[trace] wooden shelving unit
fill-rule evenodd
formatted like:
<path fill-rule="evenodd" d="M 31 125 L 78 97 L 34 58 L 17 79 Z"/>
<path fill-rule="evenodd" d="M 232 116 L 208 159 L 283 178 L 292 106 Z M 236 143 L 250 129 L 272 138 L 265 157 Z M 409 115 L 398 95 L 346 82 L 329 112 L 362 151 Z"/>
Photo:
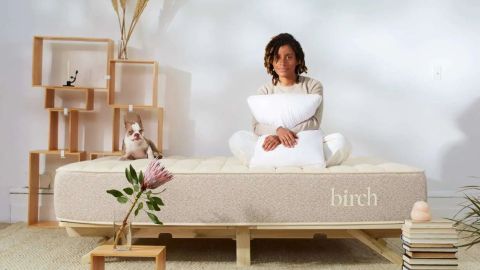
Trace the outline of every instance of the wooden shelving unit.
<path fill-rule="evenodd" d="M 120 136 L 119 132 L 121 123 L 121 111 L 127 111 L 144 110 L 155 111 L 157 115 L 157 139 L 156 144 L 158 149 L 162 152 L 163 146 L 163 108 L 158 106 L 158 62 L 151 60 L 111 60 L 109 65 L 110 69 L 109 74 L 111 75 L 108 93 L 108 104 L 113 110 L 112 140 L 112 152 L 117 152 L 121 151 L 120 146 Z M 135 65 L 152 65 L 152 102 L 151 104 L 121 104 L 115 102 L 115 89 L 116 67 L 118 64 Z"/>
<path fill-rule="evenodd" d="M 78 152 L 78 126 L 79 110 L 67 110 L 68 120 L 68 128 L 69 132 L 68 145 L 69 146 L 64 149 L 70 152 Z M 58 137 L 59 115 L 62 111 L 63 114 L 66 111 L 63 109 L 49 109 L 49 141 L 48 150 L 54 151 L 59 149 L 58 146 Z"/>
<path fill-rule="evenodd" d="M 113 111 L 112 146 L 112 151 L 115 152 L 121 151 L 120 146 L 120 134 L 119 132 L 121 124 L 121 111 L 129 111 L 128 107 L 122 105 L 116 106 L 118 105 L 112 105 Z M 155 111 L 157 115 L 157 138 L 156 145 L 159 151 L 163 153 L 163 114 L 164 112 L 162 107 L 140 106 L 133 106 L 133 111 L 138 110 L 144 110 Z"/>
<path fill-rule="evenodd" d="M 42 36 L 33 36 L 33 43 L 32 68 L 32 86 L 44 88 L 45 92 L 44 107 L 49 113 L 49 121 L 48 150 L 37 150 L 29 152 L 29 188 L 28 211 L 28 226 L 54 227 L 58 226 L 58 222 L 54 221 L 45 221 L 39 222 L 38 215 L 39 164 L 40 155 L 55 155 L 63 157 L 74 157 L 76 161 L 81 161 L 86 160 L 87 152 L 78 150 L 78 134 L 79 114 L 85 112 L 93 112 L 94 108 L 94 93 L 95 89 L 108 89 L 109 69 L 108 63 L 113 57 L 114 42 L 110 39 L 102 38 L 66 37 Z M 43 50 L 45 41 L 73 43 L 105 43 L 105 52 L 106 56 L 105 71 L 105 77 L 106 81 L 104 86 L 100 88 L 96 88 L 91 86 L 61 86 L 45 84 L 42 80 L 43 68 Z M 65 108 L 55 106 L 55 94 L 59 91 L 72 92 L 77 91 L 84 92 L 84 100 L 85 106 L 82 108 Z M 60 114 L 66 114 L 68 122 L 68 145 L 63 149 L 59 149 L 58 143 Z"/>
<path fill-rule="evenodd" d="M 69 109 L 80 111 L 93 111 L 94 107 L 94 88 L 67 87 L 63 87 L 47 86 L 45 89 L 45 103 L 44 107 L 47 109 L 59 109 L 63 110 L 63 108 L 55 107 L 55 95 L 56 91 L 77 91 L 84 92 L 85 98 L 84 100 L 85 106 L 84 108 L 71 108 Z"/>
<path fill-rule="evenodd" d="M 105 156 L 118 156 L 123 155 L 119 146 L 120 138 L 121 111 L 143 110 L 154 111 L 157 117 L 157 147 L 161 152 L 163 148 L 163 108 L 158 107 L 158 62 L 148 60 L 113 60 L 113 53 L 114 45 L 112 39 L 102 38 L 34 36 L 33 41 L 32 74 L 32 86 L 45 88 L 44 108 L 49 112 L 49 130 L 48 149 L 31 151 L 29 155 L 29 179 L 28 226 L 55 227 L 59 225 L 57 221 L 39 221 L 38 215 L 39 165 L 40 155 L 55 155 L 69 157 L 74 157 L 76 161 L 86 160 L 87 152 L 78 150 L 78 137 L 79 115 L 86 112 L 94 113 L 94 91 L 100 89 L 107 89 L 107 95 L 106 106 L 110 107 L 113 113 L 112 130 L 112 151 L 95 151 L 88 154 L 89 159 L 94 159 Z M 105 43 L 107 59 L 105 73 L 106 85 L 101 88 L 89 86 L 59 86 L 46 84 L 42 81 L 43 51 L 45 41 L 72 42 L 83 42 Z M 115 74 L 117 65 L 152 65 L 152 104 L 119 104 L 115 102 Z M 85 106 L 80 108 L 64 108 L 55 106 L 55 96 L 58 91 L 71 92 L 83 92 Z M 58 141 L 59 135 L 59 119 L 61 114 L 67 115 L 68 127 L 68 143 L 64 149 L 59 149 Z"/>
<path fill-rule="evenodd" d="M 76 157 L 76 161 L 81 161 L 86 159 L 86 152 L 73 152 L 61 150 L 36 150 L 29 153 L 29 185 L 28 208 L 28 222 L 27 220 L 29 226 L 35 226 L 50 227 L 55 225 L 57 221 L 49 221 L 39 222 L 38 217 L 38 203 L 39 195 L 38 197 L 39 185 L 40 157 L 40 155 L 51 155 Z"/>
<path fill-rule="evenodd" d="M 156 61 L 144 60 L 110 60 L 109 65 L 109 72 L 110 76 L 108 92 L 108 104 L 112 106 L 128 106 L 130 105 L 147 107 L 145 106 L 157 107 L 158 91 L 158 64 Z M 115 88 L 116 84 L 115 80 L 116 76 L 116 67 L 118 64 L 127 65 L 152 65 L 152 104 L 148 105 L 132 104 L 120 104 L 116 103 L 115 98 Z"/>
<path fill-rule="evenodd" d="M 43 68 L 43 50 L 45 41 L 61 42 L 76 43 L 105 43 L 106 47 L 105 52 L 107 55 L 107 59 L 105 71 L 105 76 L 107 80 L 109 77 L 109 62 L 113 57 L 113 51 L 114 45 L 113 40 L 106 38 L 96 38 L 74 37 L 43 36 L 33 36 L 33 45 L 32 68 L 32 86 L 35 87 L 50 88 L 54 87 L 56 88 L 60 88 L 63 86 L 57 86 L 45 85 L 42 80 Z M 108 89 L 108 83 L 106 82 L 104 87 L 95 89 Z M 78 88 L 93 88 L 90 86 L 81 86 Z"/>

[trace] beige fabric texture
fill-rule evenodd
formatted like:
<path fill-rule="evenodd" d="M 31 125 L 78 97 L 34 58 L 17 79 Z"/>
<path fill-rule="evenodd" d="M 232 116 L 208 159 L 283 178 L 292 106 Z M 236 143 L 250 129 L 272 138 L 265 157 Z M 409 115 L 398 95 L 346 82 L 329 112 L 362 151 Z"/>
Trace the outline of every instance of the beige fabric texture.
<path fill-rule="evenodd" d="M 370 159 L 349 159 L 343 165 L 326 168 L 299 167 L 285 168 L 266 168 L 257 171 L 244 166 L 236 159 L 227 157 L 201 158 L 170 157 L 163 160 L 163 164 L 174 174 L 175 178 L 160 189 L 166 188 L 165 192 L 160 195 L 166 204 L 158 216 L 167 225 L 198 224 L 290 224 L 294 223 L 313 224 L 327 222 L 400 221 L 408 218 L 411 207 L 415 201 L 426 199 L 426 180 L 423 171 L 409 166 Z M 121 205 L 105 190 L 112 189 L 122 189 L 128 185 L 124 175 L 124 168 L 131 163 L 137 170 L 146 168 L 147 160 L 121 161 L 114 157 L 69 164 L 58 169 L 55 179 L 54 199 L 56 215 L 59 220 L 98 223 L 108 223 L 113 219 L 113 209 L 123 206 L 126 212 L 128 205 Z M 146 215 L 142 213 L 135 219 L 136 223 L 151 223 Z"/>

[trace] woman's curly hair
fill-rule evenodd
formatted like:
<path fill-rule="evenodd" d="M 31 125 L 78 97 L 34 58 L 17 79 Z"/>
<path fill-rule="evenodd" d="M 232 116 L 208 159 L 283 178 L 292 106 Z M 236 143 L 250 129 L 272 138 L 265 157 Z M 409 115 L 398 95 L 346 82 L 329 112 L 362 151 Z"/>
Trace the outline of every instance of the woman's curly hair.
<path fill-rule="evenodd" d="M 295 72 L 297 75 L 296 81 L 299 82 L 299 75 L 305 72 L 306 73 L 308 69 L 305 64 L 304 53 L 302 48 L 299 42 L 290 34 L 286 33 L 282 33 L 272 38 L 265 48 L 264 65 L 267 70 L 268 74 L 272 74 L 272 82 L 275 86 L 278 82 L 279 78 L 278 74 L 274 71 L 273 62 L 277 57 L 278 51 L 281 46 L 288 45 L 291 47 L 295 54 L 298 63 L 295 68 Z"/>

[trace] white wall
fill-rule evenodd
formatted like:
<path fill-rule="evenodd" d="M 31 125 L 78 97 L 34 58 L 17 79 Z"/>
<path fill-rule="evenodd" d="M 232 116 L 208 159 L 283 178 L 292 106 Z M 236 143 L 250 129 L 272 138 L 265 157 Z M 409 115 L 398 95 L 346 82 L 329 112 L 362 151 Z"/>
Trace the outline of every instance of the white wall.
<path fill-rule="evenodd" d="M 427 173 L 430 196 L 460 196 L 455 191 L 460 186 L 479 182 L 469 176 L 479 176 L 480 69 L 475 64 L 480 58 L 480 49 L 480 2 L 472 0 L 388 1 L 361 0 L 339 1 L 223 1 L 151 0 L 131 40 L 129 58 L 156 59 L 160 64 L 162 100 L 166 110 L 165 141 L 166 154 L 201 155 L 228 155 L 227 138 L 236 130 L 250 128 L 250 115 L 244 99 L 269 79 L 263 68 L 263 50 L 270 37 L 281 32 L 290 32 L 303 44 L 309 76 L 322 80 L 325 90 L 325 109 L 322 127 L 327 132 L 342 132 L 352 141 L 355 155 L 371 155 L 424 168 Z M 43 108 L 43 91 L 31 86 L 32 35 L 43 35 L 106 37 L 118 40 L 117 22 L 110 1 L 36 0 L 22 1 L 6 0 L 0 13 L 2 60 L 0 64 L 0 119 L 4 127 L 0 135 L 1 142 L 0 221 L 9 221 L 8 188 L 27 185 L 28 152 L 32 149 L 47 148 L 48 115 Z M 98 93 L 96 104 L 99 115 L 82 117 L 85 134 L 81 146 L 87 150 L 108 150 L 111 131 L 109 110 L 103 107 L 105 94 Z M 441 76 L 433 76 L 440 69 Z"/>

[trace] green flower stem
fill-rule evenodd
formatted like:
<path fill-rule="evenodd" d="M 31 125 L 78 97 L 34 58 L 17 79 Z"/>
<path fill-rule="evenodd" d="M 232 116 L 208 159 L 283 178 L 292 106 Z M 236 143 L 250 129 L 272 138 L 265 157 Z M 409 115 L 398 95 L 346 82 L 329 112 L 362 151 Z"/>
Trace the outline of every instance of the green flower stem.
<path fill-rule="evenodd" d="M 121 226 L 117 232 L 116 231 L 116 235 L 114 243 L 114 248 L 116 248 L 118 244 L 120 233 L 124 230 L 127 223 L 128 218 L 133 210 L 133 209 L 137 203 L 144 191 L 142 190 L 140 190 L 137 194 L 133 203 L 123 221 Z"/>

